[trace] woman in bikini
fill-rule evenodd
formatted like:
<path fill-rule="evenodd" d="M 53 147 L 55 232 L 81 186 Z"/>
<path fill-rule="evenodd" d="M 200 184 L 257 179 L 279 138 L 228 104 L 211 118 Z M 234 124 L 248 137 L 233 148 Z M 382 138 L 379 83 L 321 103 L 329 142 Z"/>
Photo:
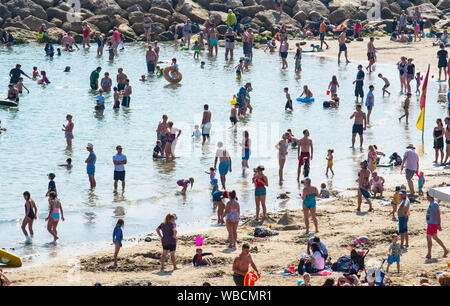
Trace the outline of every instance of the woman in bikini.
<path fill-rule="evenodd" d="M 228 248 L 235 248 L 237 239 L 237 229 L 240 218 L 240 206 L 237 200 L 236 191 L 233 190 L 229 193 L 230 201 L 227 203 L 224 214 L 226 217 L 226 226 L 228 233 L 228 241 L 229 243 Z"/>
<path fill-rule="evenodd" d="M 110 92 L 111 90 L 112 84 L 112 80 L 109 76 L 109 73 L 107 72 L 105 72 L 104 76 L 101 80 L 101 88 L 102 88 L 104 92 Z"/>
<path fill-rule="evenodd" d="M 32 230 L 33 223 L 37 218 L 37 208 L 34 201 L 31 199 L 30 194 L 27 190 L 23 194 L 23 196 L 26 202 L 25 203 L 25 216 L 21 227 L 23 232 L 26 237 L 26 241 L 27 243 L 31 243 L 31 241 L 34 235 L 33 228 Z M 27 224 L 30 233 L 30 237 L 26 229 Z"/>
<path fill-rule="evenodd" d="M 54 237 L 54 241 L 55 243 L 58 238 L 57 233 L 57 226 L 59 222 L 60 218 L 63 222 L 65 220 L 63 214 L 63 210 L 60 201 L 56 196 L 56 192 L 50 192 L 49 197 L 49 214 L 45 221 L 48 221 L 47 228 L 48 232 Z"/>
<path fill-rule="evenodd" d="M 331 82 L 329 84 L 328 88 L 332 96 L 337 93 L 337 88 L 339 87 L 339 83 L 336 76 L 334 75 L 333 74 Z"/>
<path fill-rule="evenodd" d="M 402 56 L 400 61 L 397 64 L 397 69 L 399 70 L 399 74 L 401 85 L 401 93 L 402 93 L 407 90 L 406 77 L 406 68 L 408 64 L 405 57 Z"/>
<path fill-rule="evenodd" d="M 444 153 L 444 128 L 442 122 L 442 121 L 439 117 L 436 121 L 437 126 L 433 129 L 434 144 L 433 148 L 435 149 L 435 159 L 434 163 L 438 163 L 439 151 L 441 154 L 441 164 L 443 163 Z"/>
<path fill-rule="evenodd" d="M 255 170 L 255 172 L 252 180 L 255 185 L 255 192 L 256 214 L 256 218 L 257 222 L 259 220 L 260 206 L 262 206 L 263 214 L 263 220 L 267 217 L 266 210 L 266 204 L 265 206 L 266 198 L 266 188 L 264 187 L 268 186 L 268 181 L 267 176 L 263 173 L 264 169 L 264 166 L 258 166 Z"/>
<path fill-rule="evenodd" d="M 63 129 L 61 130 L 65 132 L 65 137 L 68 148 L 72 146 L 72 139 L 74 138 L 73 133 L 74 124 L 72 121 L 72 116 L 71 114 L 67 114 L 66 116 L 66 120 L 69 122 L 65 125 L 63 123 Z"/>
<path fill-rule="evenodd" d="M 151 42 L 150 41 L 151 36 L 152 20 L 148 14 L 147 13 L 144 17 L 144 21 L 143 25 L 146 38 L 147 43 Z"/>

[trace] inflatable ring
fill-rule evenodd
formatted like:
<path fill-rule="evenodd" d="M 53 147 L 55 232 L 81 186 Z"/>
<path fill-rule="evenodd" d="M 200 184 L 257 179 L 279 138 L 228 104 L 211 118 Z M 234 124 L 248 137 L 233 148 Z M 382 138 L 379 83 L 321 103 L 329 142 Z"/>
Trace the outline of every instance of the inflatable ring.
<path fill-rule="evenodd" d="M 165 79 L 169 82 L 174 84 L 179 83 L 182 79 L 182 75 L 179 71 L 175 71 L 175 67 L 171 66 L 170 66 L 163 69 L 163 75 Z M 171 72 L 177 76 L 177 78 L 176 79 L 172 78 L 170 74 Z"/>
<path fill-rule="evenodd" d="M 314 102 L 314 97 L 308 98 L 300 97 L 302 98 L 299 98 L 295 99 L 299 102 L 306 103 Z"/>

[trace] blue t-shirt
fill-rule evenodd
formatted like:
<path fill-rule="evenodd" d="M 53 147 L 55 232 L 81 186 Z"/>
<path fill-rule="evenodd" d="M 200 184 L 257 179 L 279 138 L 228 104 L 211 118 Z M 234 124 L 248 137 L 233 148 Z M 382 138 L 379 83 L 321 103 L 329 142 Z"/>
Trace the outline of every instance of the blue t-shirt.
<path fill-rule="evenodd" d="M 48 186 L 49 191 L 51 191 L 56 192 L 56 185 L 54 181 L 52 180 L 50 180 Z"/>
<path fill-rule="evenodd" d="M 365 74 L 362 70 L 359 70 L 357 74 L 356 79 L 360 79 L 364 78 Z M 363 80 L 361 81 L 356 81 L 356 85 L 362 86 L 363 84 Z"/>
<path fill-rule="evenodd" d="M 241 98 L 242 95 L 245 96 L 247 95 L 247 88 L 244 86 L 240 88 L 237 96 L 236 101 L 240 104 L 238 105 L 242 105 L 243 101 Z"/>
<path fill-rule="evenodd" d="M 448 104 L 448 108 L 450 108 L 450 92 L 449 90 L 447 94 Z"/>
<path fill-rule="evenodd" d="M 374 106 L 374 95 L 372 91 L 369 91 L 366 96 L 366 102 L 365 104 L 368 108 L 369 107 L 369 97 L 372 97 L 371 101 L 371 105 L 370 106 Z"/>
<path fill-rule="evenodd" d="M 96 156 L 94 152 L 93 151 L 91 152 L 90 153 L 88 157 L 90 160 L 87 164 L 87 168 L 88 172 L 90 170 L 95 170 Z"/>
<path fill-rule="evenodd" d="M 222 198 L 222 192 L 219 190 L 217 190 L 212 193 L 213 201 L 220 202 L 222 201 L 221 196 Z"/>
<path fill-rule="evenodd" d="M 433 212 L 435 212 L 439 211 L 439 206 L 437 202 L 436 201 L 432 201 L 429 206 L 427 210 L 426 216 L 426 220 L 427 224 L 438 224 L 438 221 L 437 214 Z"/>
<path fill-rule="evenodd" d="M 123 162 L 123 161 L 127 160 L 127 159 L 126 155 L 123 154 L 119 155 L 117 154 L 113 156 L 113 161 Z M 123 164 L 119 164 L 121 165 L 114 165 L 114 171 L 125 171 L 125 165 Z"/>

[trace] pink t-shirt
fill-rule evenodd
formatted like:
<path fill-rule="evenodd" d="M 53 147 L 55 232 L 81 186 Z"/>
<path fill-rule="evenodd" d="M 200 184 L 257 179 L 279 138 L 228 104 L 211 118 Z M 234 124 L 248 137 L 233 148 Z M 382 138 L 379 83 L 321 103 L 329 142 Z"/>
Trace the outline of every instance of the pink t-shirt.
<path fill-rule="evenodd" d="M 118 31 L 114 31 L 113 33 L 113 37 L 115 42 L 119 42 L 120 40 L 120 32 Z"/>
<path fill-rule="evenodd" d="M 417 171 L 417 165 L 419 160 L 419 156 L 418 155 L 413 149 L 410 149 L 406 151 L 403 158 L 404 160 L 406 157 L 405 168 L 405 169 L 414 170 L 412 171 Z"/>

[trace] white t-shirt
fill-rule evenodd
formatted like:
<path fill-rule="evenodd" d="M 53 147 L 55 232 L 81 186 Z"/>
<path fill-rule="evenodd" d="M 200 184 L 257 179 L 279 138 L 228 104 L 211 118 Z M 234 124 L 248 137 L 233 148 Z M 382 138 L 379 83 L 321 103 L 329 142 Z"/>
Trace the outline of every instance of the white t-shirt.
<path fill-rule="evenodd" d="M 320 270 L 324 269 L 325 264 L 325 260 L 324 259 L 320 253 L 321 252 L 316 251 L 312 256 L 315 260 L 315 262 L 313 264 L 313 268 Z"/>
<path fill-rule="evenodd" d="M 121 162 L 127 160 L 126 155 L 123 154 L 119 155 L 117 154 L 113 156 L 113 161 L 117 161 Z M 125 171 L 125 165 L 123 164 L 119 164 L 121 165 L 114 165 L 114 170 L 117 171 Z"/>

